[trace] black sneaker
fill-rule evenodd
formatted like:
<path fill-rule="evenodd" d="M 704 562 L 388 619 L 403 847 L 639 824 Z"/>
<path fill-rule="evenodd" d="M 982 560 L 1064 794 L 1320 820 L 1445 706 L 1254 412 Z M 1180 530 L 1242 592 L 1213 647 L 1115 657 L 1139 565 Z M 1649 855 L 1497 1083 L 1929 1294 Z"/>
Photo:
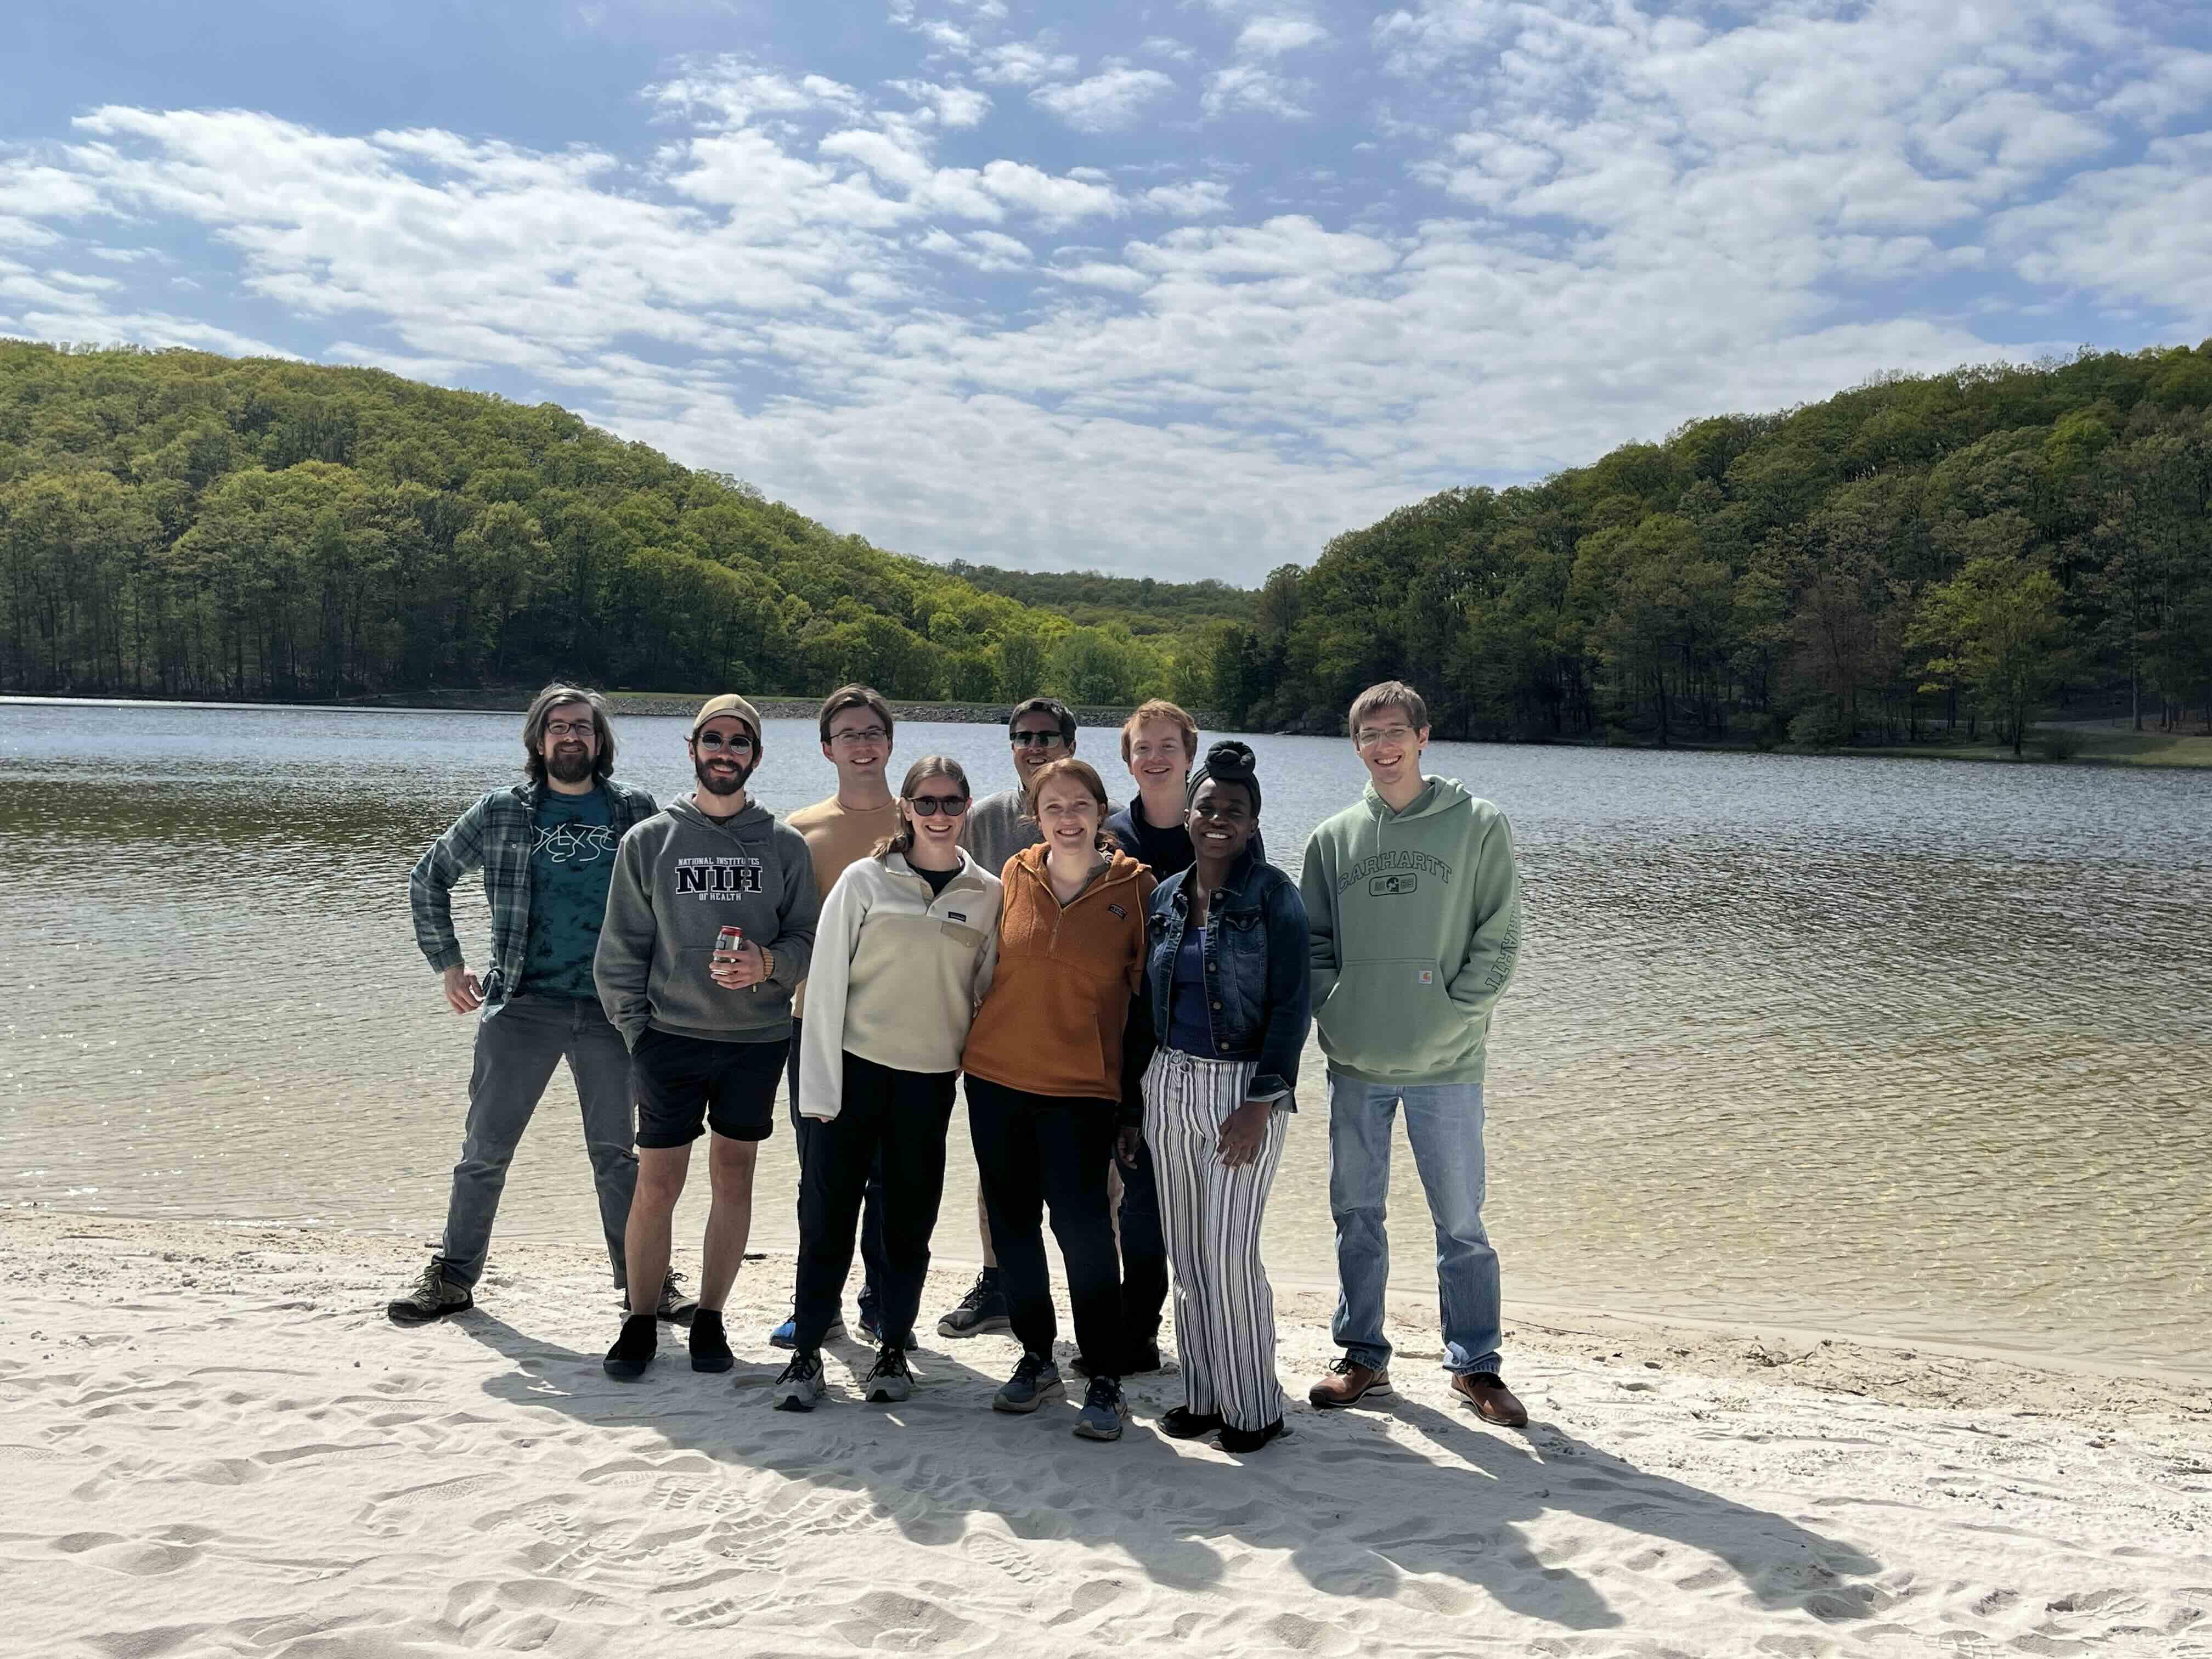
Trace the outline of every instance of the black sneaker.
<path fill-rule="evenodd" d="M 605 1354 L 602 1365 L 608 1376 L 621 1380 L 635 1380 L 641 1376 L 654 1358 L 657 1348 L 657 1320 L 653 1315 L 632 1315 L 626 1318 L 618 1338 Z"/>
<path fill-rule="evenodd" d="M 717 1310 L 697 1310 L 690 1321 L 689 1341 L 691 1368 L 695 1372 L 718 1373 L 728 1371 L 734 1364 L 734 1355 L 727 1342 L 722 1315 Z"/>
<path fill-rule="evenodd" d="M 1011 1330 L 1009 1310 L 1000 1285 L 1000 1270 L 988 1267 L 981 1271 L 973 1286 L 959 1304 L 941 1318 L 938 1328 L 939 1334 L 957 1339 Z"/>
<path fill-rule="evenodd" d="M 1180 1439 L 1194 1438 L 1223 1428 L 1224 1421 L 1218 1414 L 1194 1413 L 1187 1406 L 1178 1405 L 1165 1412 L 1158 1421 L 1161 1431 L 1170 1437 Z"/>
<path fill-rule="evenodd" d="M 1098 1441 L 1116 1441 L 1123 1432 L 1123 1394 L 1118 1379 L 1094 1375 L 1089 1382 L 1085 1401 L 1072 1431 L 1077 1437 Z"/>
<path fill-rule="evenodd" d="M 896 1346 L 884 1346 L 880 1348 L 876 1361 L 863 1382 L 864 1398 L 870 1402 L 883 1403 L 903 1401 L 911 1396 L 914 1378 L 905 1352 Z"/>
<path fill-rule="evenodd" d="M 387 1316 L 392 1322 L 404 1326 L 419 1326 L 474 1307 L 471 1290 L 445 1277 L 442 1261 L 434 1257 L 407 1294 L 387 1304 Z"/>

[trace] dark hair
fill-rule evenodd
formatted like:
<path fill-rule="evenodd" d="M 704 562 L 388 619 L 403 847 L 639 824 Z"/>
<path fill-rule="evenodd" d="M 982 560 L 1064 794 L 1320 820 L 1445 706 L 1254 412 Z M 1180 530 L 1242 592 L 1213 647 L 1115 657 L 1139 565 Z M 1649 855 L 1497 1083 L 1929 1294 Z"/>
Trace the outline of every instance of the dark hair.
<path fill-rule="evenodd" d="M 964 769 L 952 757 L 942 755 L 925 756 L 910 767 L 900 786 L 899 799 L 908 799 L 921 784 L 933 776 L 947 776 L 958 783 L 963 796 L 972 793 Z M 914 845 L 913 825 L 902 811 L 894 833 L 878 842 L 870 855 L 880 861 L 894 853 L 905 856 Z"/>
<path fill-rule="evenodd" d="M 617 749 L 605 698 L 595 690 L 558 682 L 544 688 L 534 698 L 526 715 L 522 735 L 526 753 L 525 771 L 532 783 L 543 787 L 547 781 L 547 769 L 540 750 L 550 711 L 564 703 L 581 703 L 590 708 L 597 741 L 592 777 L 599 781 L 611 775 Z"/>
<path fill-rule="evenodd" d="M 1255 757 L 1248 744 L 1233 740 L 1221 740 L 1209 747 L 1203 767 L 1193 774 L 1187 788 L 1187 806 L 1194 802 L 1199 787 L 1206 781 L 1242 786 L 1247 792 L 1255 819 L 1262 811 L 1261 790 L 1255 769 Z"/>
<path fill-rule="evenodd" d="M 1023 816 L 1030 822 L 1036 822 L 1037 805 L 1043 787 L 1065 777 L 1073 779 L 1085 788 L 1100 807 L 1101 823 L 1094 842 L 1098 851 L 1110 854 L 1121 849 L 1120 843 L 1107 832 L 1104 819 L 1112 805 L 1099 774 L 1089 763 L 1079 758 L 1066 757 L 1046 764 L 1035 773 L 1029 782 L 1024 798 Z"/>
<path fill-rule="evenodd" d="M 1431 722 L 1426 703 L 1419 693 L 1402 681 L 1390 680 L 1370 686 L 1353 701 L 1348 714 L 1346 730 L 1355 737 L 1362 720 L 1389 708 L 1402 708 L 1408 724 L 1418 730 L 1429 728 Z"/>
<path fill-rule="evenodd" d="M 872 688 L 854 683 L 838 688 L 825 698 L 819 709 L 818 724 L 821 742 L 826 745 L 830 740 L 830 722 L 837 714 L 853 708 L 866 708 L 874 713 L 883 723 L 887 738 L 895 734 L 895 719 L 884 698 Z"/>
<path fill-rule="evenodd" d="M 1026 714 L 1042 712 L 1050 714 L 1057 720 L 1063 744 L 1073 744 L 1077 732 L 1077 721 L 1073 713 L 1059 699 L 1041 696 L 1027 699 L 1015 707 L 1008 717 L 1008 731 L 1011 735 L 1017 722 Z"/>

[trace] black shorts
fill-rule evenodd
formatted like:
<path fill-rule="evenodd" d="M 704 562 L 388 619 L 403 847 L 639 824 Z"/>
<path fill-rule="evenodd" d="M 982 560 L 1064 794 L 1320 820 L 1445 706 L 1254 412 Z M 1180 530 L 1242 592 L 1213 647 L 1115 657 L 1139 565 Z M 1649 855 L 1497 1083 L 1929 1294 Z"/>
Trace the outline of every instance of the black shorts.
<path fill-rule="evenodd" d="M 773 1103 L 791 1044 L 788 1037 L 765 1042 L 720 1042 L 647 1029 L 631 1053 L 631 1079 L 637 1112 L 635 1146 L 649 1150 L 687 1146 L 708 1127 L 726 1139 L 757 1142 L 769 1138 L 773 1126 Z"/>

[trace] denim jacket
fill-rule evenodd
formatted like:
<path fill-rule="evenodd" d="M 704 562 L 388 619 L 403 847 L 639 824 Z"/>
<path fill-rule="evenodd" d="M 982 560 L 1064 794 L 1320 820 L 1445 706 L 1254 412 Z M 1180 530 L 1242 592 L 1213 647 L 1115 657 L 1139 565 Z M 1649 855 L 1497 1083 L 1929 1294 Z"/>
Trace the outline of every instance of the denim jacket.
<path fill-rule="evenodd" d="M 468 873 L 481 867 L 490 916 L 491 945 L 489 969 L 483 976 L 483 1018 L 489 1018 L 520 988 L 526 955 L 531 900 L 530 860 L 540 786 L 526 781 L 487 793 L 431 845 L 410 872 L 408 890 L 417 945 L 435 972 L 462 964 L 465 957 L 452 921 L 450 892 Z M 611 780 L 601 780 L 599 787 L 608 804 L 610 823 L 617 839 L 658 809 L 650 793 Z"/>
<path fill-rule="evenodd" d="M 1203 959 L 1211 1031 L 1217 1053 L 1223 1059 L 1258 1063 L 1249 1097 L 1271 1098 L 1286 1095 L 1293 1088 L 1310 1020 L 1308 917 L 1296 883 L 1248 848 L 1211 900 Z M 1147 999 L 1153 1031 L 1163 1043 L 1168 1031 L 1174 969 L 1188 917 L 1188 883 L 1195 878 L 1195 866 L 1161 882 L 1150 901 L 1147 936 Z"/>

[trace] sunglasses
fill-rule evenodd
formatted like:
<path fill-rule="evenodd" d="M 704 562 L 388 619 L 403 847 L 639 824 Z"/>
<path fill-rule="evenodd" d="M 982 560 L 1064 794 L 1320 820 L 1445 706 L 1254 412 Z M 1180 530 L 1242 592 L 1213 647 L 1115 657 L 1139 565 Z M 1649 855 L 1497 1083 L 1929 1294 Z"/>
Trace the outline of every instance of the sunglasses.
<path fill-rule="evenodd" d="M 932 817 L 940 815 L 956 818 L 964 815 L 969 804 L 969 798 L 963 793 L 945 796 L 921 795 L 907 798 L 908 804 L 917 817 Z"/>
<path fill-rule="evenodd" d="M 1061 744 L 1066 740 L 1057 729 L 1044 731 L 1016 731 L 1010 733 L 1009 741 L 1012 745 L 1018 748 L 1034 746 L 1049 747 Z"/>
<path fill-rule="evenodd" d="M 714 752 L 726 748 L 732 753 L 742 754 L 751 752 L 755 746 L 752 738 L 741 733 L 725 738 L 720 734 L 711 731 L 696 734 L 693 739 L 695 745 L 702 751 Z"/>

